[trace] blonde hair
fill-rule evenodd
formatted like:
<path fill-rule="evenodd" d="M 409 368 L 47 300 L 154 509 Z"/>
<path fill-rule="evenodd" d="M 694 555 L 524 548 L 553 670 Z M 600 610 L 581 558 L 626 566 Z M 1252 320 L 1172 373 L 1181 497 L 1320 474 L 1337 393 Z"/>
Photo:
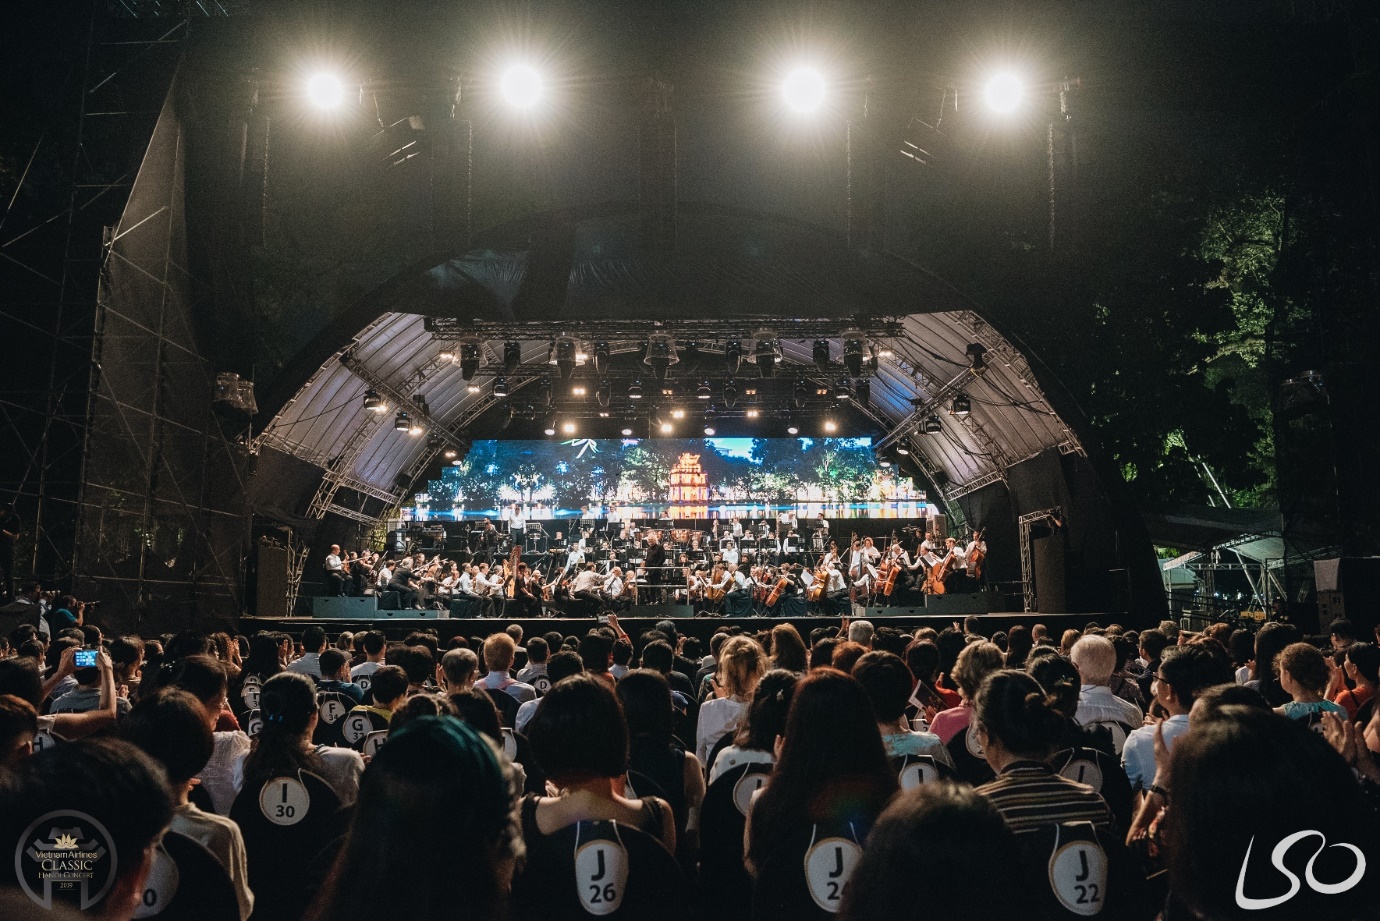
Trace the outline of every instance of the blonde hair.
<path fill-rule="evenodd" d="M 515 657 L 516 645 L 512 637 L 505 633 L 497 633 L 488 637 L 483 644 L 482 649 L 485 666 L 490 672 L 507 671 L 512 665 Z"/>
<path fill-rule="evenodd" d="M 746 697 L 752 695 L 758 681 L 766 669 L 766 656 L 761 646 L 752 638 L 745 636 L 734 636 L 725 642 L 719 653 L 716 680 L 731 696 Z"/>

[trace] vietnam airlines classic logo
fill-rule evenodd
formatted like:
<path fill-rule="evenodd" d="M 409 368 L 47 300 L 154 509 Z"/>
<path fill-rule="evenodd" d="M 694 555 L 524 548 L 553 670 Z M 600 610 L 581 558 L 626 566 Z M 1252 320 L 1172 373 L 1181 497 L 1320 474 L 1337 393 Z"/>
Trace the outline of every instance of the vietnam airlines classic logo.
<path fill-rule="evenodd" d="M 52 908 L 55 900 L 83 910 L 97 905 L 110 889 L 116 874 L 116 853 L 111 837 L 103 825 L 84 813 L 66 810 L 49 813 L 34 821 L 22 835 L 15 853 L 15 867 L 20 886 L 34 902 L 45 908 Z"/>
<path fill-rule="evenodd" d="M 1305 830 L 1287 836 L 1277 844 L 1271 854 L 1271 865 L 1288 879 L 1288 890 L 1282 895 L 1259 898 L 1248 897 L 1245 893 L 1246 874 L 1254 841 L 1254 835 L 1249 843 L 1238 877 L 1235 893 L 1236 904 L 1244 910 L 1264 910 L 1286 903 L 1301 891 L 1302 884 L 1299 878 L 1284 865 L 1284 857 L 1293 845 L 1306 838 L 1315 837 L 1321 840 L 1306 865 L 1304 875 L 1309 887 L 1320 894 L 1331 895 L 1344 893 L 1359 884 L 1366 871 L 1366 857 L 1358 847 L 1344 842 L 1328 845 L 1324 833 L 1314 830 Z M 1318 880 L 1314 873 L 1314 863 L 1327 847 L 1347 849 L 1355 858 L 1355 871 L 1339 882 L 1329 883 Z"/>

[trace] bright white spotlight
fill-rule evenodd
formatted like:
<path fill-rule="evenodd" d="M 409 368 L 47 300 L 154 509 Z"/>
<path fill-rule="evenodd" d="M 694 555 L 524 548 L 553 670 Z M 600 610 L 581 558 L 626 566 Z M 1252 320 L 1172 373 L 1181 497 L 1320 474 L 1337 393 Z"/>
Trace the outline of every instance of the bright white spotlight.
<path fill-rule="evenodd" d="M 1005 114 L 1014 111 L 1020 104 L 1024 95 L 1024 86 L 1021 80 L 1011 73 L 1001 73 L 991 78 L 987 84 L 984 92 L 985 100 L 989 108 L 996 112 Z"/>
<path fill-rule="evenodd" d="M 544 82 L 540 74 L 531 66 L 524 64 L 512 65 L 504 74 L 501 83 L 501 91 L 508 104 L 519 109 L 530 109 L 540 102 L 544 94 Z"/>
<path fill-rule="evenodd" d="M 784 99 L 788 107 L 797 113 L 806 114 L 818 111 L 823 104 L 827 93 L 826 83 L 822 74 L 814 68 L 801 67 L 789 72 L 782 86 Z"/>
<path fill-rule="evenodd" d="M 343 83 L 336 75 L 324 72 L 316 74 L 310 78 L 307 84 L 307 96 L 316 107 L 323 109 L 336 109 L 343 103 L 345 96 L 345 88 Z"/>

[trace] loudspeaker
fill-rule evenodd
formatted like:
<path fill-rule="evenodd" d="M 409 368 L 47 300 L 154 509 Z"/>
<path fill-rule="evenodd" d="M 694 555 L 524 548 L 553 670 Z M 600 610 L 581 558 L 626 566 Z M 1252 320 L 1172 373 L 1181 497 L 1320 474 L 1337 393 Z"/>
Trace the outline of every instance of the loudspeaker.
<path fill-rule="evenodd" d="M 474 618 L 478 616 L 481 606 L 481 602 L 474 599 L 452 599 L 450 603 L 450 618 Z"/>
<path fill-rule="evenodd" d="M 287 547 L 270 543 L 258 543 L 257 548 L 257 580 L 255 598 L 255 614 L 260 617 L 287 617 L 288 580 L 290 555 Z"/>
<path fill-rule="evenodd" d="M 1346 618 L 1345 594 L 1340 591 L 1332 591 L 1318 590 L 1317 595 L 1317 601 L 1319 628 L 1319 634 L 1330 634 L 1332 622 Z"/>
<path fill-rule="evenodd" d="M 376 596 L 351 597 L 344 596 L 340 597 L 315 597 L 311 599 L 313 617 L 323 617 L 353 619 L 373 619 L 378 611 Z"/>
<path fill-rule="evenodd" d="M 1032 540 L 1032 550 L 1036 605 L 1039 613 L 1062 613 L 1066 611 L 1066 577 L 1064 543 L 1062 535 L 1053 536 Z"/>
<path fill-rule="evenodd" d="M 942 514 L 936 514 L 930 518 L 929 525 L 935 535 L 936 540 L 942 544 L 944 540 L 948 537 L 947 516 Z"/>

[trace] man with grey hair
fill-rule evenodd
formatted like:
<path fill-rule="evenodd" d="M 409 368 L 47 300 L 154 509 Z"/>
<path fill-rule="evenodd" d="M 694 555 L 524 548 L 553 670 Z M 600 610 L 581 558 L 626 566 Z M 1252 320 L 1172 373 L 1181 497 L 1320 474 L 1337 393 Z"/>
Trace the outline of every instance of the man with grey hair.
<path fill-rule="evenodd" d="M 467 691 L 474 686 L 478 670 L 479 661 L 476 652 L 466 648 L 456 648 L 448 651 L 442 656 L 441 661 L 436 670 L 436 680 L 446 695 Z"/>
<path fill-rule="evenodd" d="M 1108 685 L 1115 669 L 1117 655 L 1113 643 L 1104 636 L 1090 635 L 1081 638 L 1073 645 L 1070 657 L 1080 676 L 1081 687 L 1075 721 L 1082 727 L 1106 726 L 1110 730 L 1117 754 L 1120 755 L 1127 734 L 1142 724 L 1143 714 L 1138 706 L 1114 695 Z"/>
<path fill-rule="evenodd" d="M 850 623 L 848 630 L 848 640 L 862 645 L 866 647 L 871 648 L 875 630 L 873 624 L 866 620 L 857 620 Z"/>

